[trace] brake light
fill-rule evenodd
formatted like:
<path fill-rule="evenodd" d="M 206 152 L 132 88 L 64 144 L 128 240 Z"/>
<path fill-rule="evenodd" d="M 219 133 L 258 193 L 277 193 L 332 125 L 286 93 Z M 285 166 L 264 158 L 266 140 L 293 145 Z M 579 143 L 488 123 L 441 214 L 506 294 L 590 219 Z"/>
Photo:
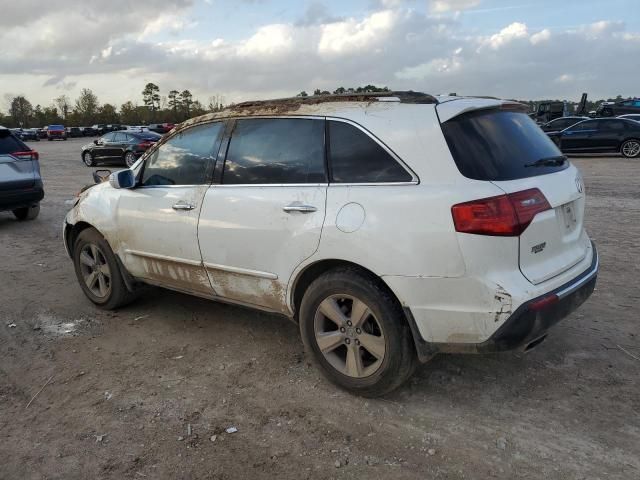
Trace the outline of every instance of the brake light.
<path fill-rule="evenodd" d="M 11 155 L 20 159 L 29 160 L 38 160 L 39 156 L 38 152 L 31 150 L 32 151 L 27 151 L 15 152 L 11 153 Z"/>
<path fill-rule="evenodd" d="M 457 204 L 452 207 L 452 214 L 456 231 L 463 233 L 494 236 L 519 236 L 528 226 L 536 215 L 551 208 L 546 198 L 539 189 L 535 188 L 518 192 Z"/>
<path fill-rule="evenodd" d="M 155 143 L 151 141 L 143 141 L 137 145 L 141 148 L 142 148 L 146 149 L 150 147 Z"/>

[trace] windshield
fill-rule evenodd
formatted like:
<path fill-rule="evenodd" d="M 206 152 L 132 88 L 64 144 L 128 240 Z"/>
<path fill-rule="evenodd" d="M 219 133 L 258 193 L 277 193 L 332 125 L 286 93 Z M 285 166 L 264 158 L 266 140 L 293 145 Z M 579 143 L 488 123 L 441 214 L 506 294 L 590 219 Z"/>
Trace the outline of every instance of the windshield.
<path fill-rule="evenodd" d="M 443 123 L 442 128 L 446 140 L 459 171 L 466 177 L 478 180 L 497 181 L 512 180 L 556 172 L 568 168 L 568 162 L 537 162 L 543 159 L 556 158 L 562 155 L 556 146 L 542 130 L 524 113 L 494 109 L 474 111 L 457 116 Z M 537 168 L 530 168 L 535 163 Z"/>

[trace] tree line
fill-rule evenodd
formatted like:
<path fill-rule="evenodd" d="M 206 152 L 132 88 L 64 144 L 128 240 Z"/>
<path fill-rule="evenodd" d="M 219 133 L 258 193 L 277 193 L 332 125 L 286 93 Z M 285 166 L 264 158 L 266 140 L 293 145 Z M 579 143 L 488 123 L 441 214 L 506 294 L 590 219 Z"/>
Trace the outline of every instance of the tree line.
<path fill-rule="evenodd" d="M 159 87 L 152 83 L 148 83 L 141 92 L 142 104 L 129 100 L 119 106 L 109 103 L 102 104 L 92 89 L 84 88 L 74 102 L 65 94 L 55 98 L 49 106 L 34 105 L 23 95 L 11 96 L 7 98 L 8 108 L 7 114 L 0 112 L 0 125 L 7 127 L 20 127 L 24 128 L 39 127 L 52 124 L 63 124 L 69 126 L 87 126 L 98 124 L 146 125 L 152 123 L 178 123 L 192 117 L 221 110 L 224 106 L 221 95 L 210 96 L 205 106 L 195 98 L 189 90 L 170 90 L 166 96 L 161 95 Z"/>

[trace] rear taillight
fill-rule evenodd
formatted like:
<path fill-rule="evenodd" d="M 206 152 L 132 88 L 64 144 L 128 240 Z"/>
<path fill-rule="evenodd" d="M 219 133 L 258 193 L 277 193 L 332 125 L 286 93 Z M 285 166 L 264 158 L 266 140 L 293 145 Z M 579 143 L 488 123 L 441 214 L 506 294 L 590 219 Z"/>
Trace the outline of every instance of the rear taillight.
<path fill-rule="evenodd" d="M 31 150 L 32 151 L 12 152 L 11 155 L 20 159 L 27 160 L 38 160 L 39 156 L 38 152 Z"/>
<path fill-rule="evenodd" d="M 456 232 L 495 236 L 519 236 L 528 226 L 536 215 L 551 208 L 546 198 L 539 189 L 535 188 L 518 192 L 457 204 L 452 207 L 452 214 Z"/>
<path fill-rule="evenodd" d="M 142 148 L 146 149 L 150 147 L 154 144 L 154 142 L 148 141 L 143 141 L 137 145 L 141 148 Z"/>

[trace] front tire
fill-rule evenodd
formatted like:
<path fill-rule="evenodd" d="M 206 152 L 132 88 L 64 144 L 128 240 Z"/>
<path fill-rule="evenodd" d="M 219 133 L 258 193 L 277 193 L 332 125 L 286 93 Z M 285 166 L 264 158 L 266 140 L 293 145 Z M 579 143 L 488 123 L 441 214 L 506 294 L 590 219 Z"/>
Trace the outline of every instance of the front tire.
<path fill-rule="evenodd" d="M 302 339 L 307 352 L 329 380 L 352 393 L 368 397 L 381 396 L 397 388 L 413 374 L 417 365 L 417 359 L 409 327 L 400 305 L 381 281 L 357 269 L 341 268 L 329 272 L 314 280 L 305 293 L 300 308 L 300 326 Z"/>
<path fill-rule="evenodd" d="M 32 220 L 36 218 L 39 214 L 40 209 L 40 205 L 37 204 L 30 207 L 26 207 L 13 210 L 13 213 L 18 221 Z"/>
<path fill-rule="evenodd" d="M 87 167 L 92 167 L 95 165 L 95 161 L 93 156 L 90 151 L 85 151 L 82 156 L 83 161 Z"/>
<path fill-rule="evenodd" d="M 102 309 L 111 310 L 125 305 L 136 299 L 137 295 L 127 289 L 118 263 L 114 253 L 105 239 L 98 231 L 91 227 L 82 231 L 74 243 L 73 254 L 74 266 L 77 278 L 84 293 L 95 304 Z"/>
<path fill-rule="evenodd" d="M 621 146 L 620 152 L 624 157 L 629 158 L 636 158 L 640 157 L 640 140 L 631 139 L 624 142 Z"/>

